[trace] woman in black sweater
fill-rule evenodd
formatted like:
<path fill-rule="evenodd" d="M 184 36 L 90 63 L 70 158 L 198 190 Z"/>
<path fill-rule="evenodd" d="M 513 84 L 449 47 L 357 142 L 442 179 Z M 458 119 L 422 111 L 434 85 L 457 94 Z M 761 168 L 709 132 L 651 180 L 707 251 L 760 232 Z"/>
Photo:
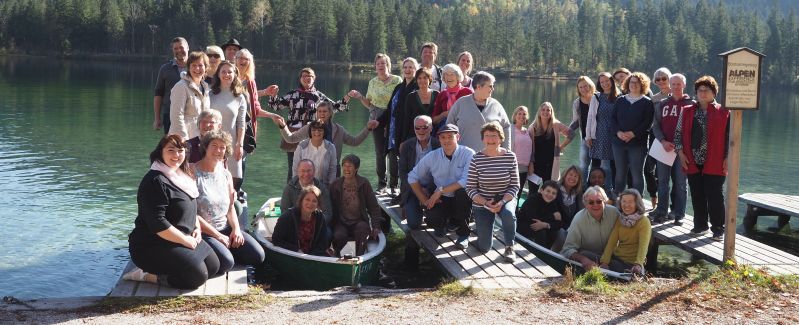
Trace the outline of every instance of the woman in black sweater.
<path fill-rule="evenodd" d="M 559 194 L 559 186 L 557 182 L 549 180 L 544 182 L 538 192 L 525 201 L 517 215 L 517 232 L 526 237 L 547 248 L 552 247 L 562 226 L 562 212 L 559 204 L 557 198 Z"/>

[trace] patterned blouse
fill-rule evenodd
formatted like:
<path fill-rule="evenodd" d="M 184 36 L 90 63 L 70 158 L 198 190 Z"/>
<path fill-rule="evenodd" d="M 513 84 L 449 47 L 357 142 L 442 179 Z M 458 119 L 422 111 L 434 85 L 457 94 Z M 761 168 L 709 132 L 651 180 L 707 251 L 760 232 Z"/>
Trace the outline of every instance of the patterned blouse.
<path fill-rule="evenodd" d="M 296 89 L 289 92 L 282 97 L 272 96 L 269 97 L 268 106 L 276 111 L 287 108 L 290 110 L 288 117 L 287 124 L 292 127 L 298 128 L 316 119 L 316 107 L 323 101 L 331 101 L 334 111 L 343 111 L 348 109 L 347 102 L 343 99 L 339 101 L 334 101 L 315 88 L 307 90 Z"/>
<path fill-rule="evenodd" d="M 366 98 L 370 100 L 371 104 L 376 107 L 382 109 L 386 109 L 391 98 L 392 93 L 395 87 L 403 81 L 401 77 L 394 75 L 389 75 L 389 79 L 387 83 L 380 80 L 379 77 L 375 77 L 369 81 Z"/>
<path fill-rule="evenodd" d="M 195 173 L 197 180 L 197 184 L 200 196 L 197 199 L 197 213 L 217 230 L 223 230 L 227 225 L 227 217 L 230 206 L 230 197 L 229 172 L 224 168 L 222 164 L 218 164 L 213 172 L 206 172 L 201 170 L 199 166 L 195 166 Z"/>

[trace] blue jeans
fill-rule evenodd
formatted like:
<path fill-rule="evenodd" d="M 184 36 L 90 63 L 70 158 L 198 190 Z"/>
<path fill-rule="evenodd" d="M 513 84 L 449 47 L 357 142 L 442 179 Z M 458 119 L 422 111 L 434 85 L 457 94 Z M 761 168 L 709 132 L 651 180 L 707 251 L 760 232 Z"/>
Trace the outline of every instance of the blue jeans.
<path fill-rule="evenodd" d="M 587 183 L 591 167 L 591 159 L 589 155 L 589 150 L 584 139 L 581 139 L 580 145 L 579 158 L 579 166 L 583 173 L 583 180 Z"/>
<path fill-rule="evenodd" d="M 617 144 L 615 141 L 612 146 L 616 169 L 613 200 L 626 188 L 628 168 L 632 176 L 632 185 L 639 193 L 643 193 L 644 187 L 643 172 L 644 164 L 647 153 L 644 145 Z"/>
<path fill-rule="evenodd" d="M 422 210 L 420 203 L 415 195 L 412 192 L 403 206 L 408 227 L 411 229 L 420 229 L 423 215 Z"/>
<path fill-rule="evenodd" d="M 265 253 L 262 246 L 249 234 L 242 231 L 244 239 L 244 243 L 240 246 L 236 248 L 231 248 L 225 247 L 223 243 L 205 234 L 202 235 L 203 240 L 211 247 L 216 254 L 219 260 L 219 269 L 217 274 L 222 274 L 230 270 L 237 260 L 240 264 L 251 265 L 259 265 L 265 260 Z M 229 226 L 219 232 L 228 237 L 232 230 Z"/>
<path fill-rule="evenodd" d="M 679 155 L 675 160 L 672 166 L 667 165 L 657 161 L 658 197 L 658 204 L 654 214 L 665 216 L 668 212 L 670 196 L 669 197 L 670 185 L 669 179 L 673 183 L 674 188 L 673 192 L 674 196 L 674 202 L 672 202 L 672 213 L 676 220 L 682 219 L 685 214 L 687 199 L 687 177 L 684 171 L 680 165 Z"/>
<path fill-rule="evenodd" d="M 614 184 L 613 174 L 612 167 L 611 169 L 612 160 L 601 160 L 600 168 L 605 172 L 605 180 L 604 189 L 609 191 L 613 189 L 613 182 Z M 612 197 L 612 193 L 607 193 L 605 194 Z M 586 183 L 588 182 L 587 180 Z"/>
<path fill-rule="evenodd" d="M 482 252 L 488 252 L 491 248 L 493 244 L 493 233 L 495 214 L 484 207 L 472 207 L 475 220 L 477 239 L 477 248 Z M 516 229 L 516 223 L 515 208 L 517 204 L 516 199 L 514 199 L 504 205 L 502 209 L 495 215 L 500 217 L 502 224 L 502 229 L 506 246 L 510 246 L 514 245 L 514 241 Z"/>

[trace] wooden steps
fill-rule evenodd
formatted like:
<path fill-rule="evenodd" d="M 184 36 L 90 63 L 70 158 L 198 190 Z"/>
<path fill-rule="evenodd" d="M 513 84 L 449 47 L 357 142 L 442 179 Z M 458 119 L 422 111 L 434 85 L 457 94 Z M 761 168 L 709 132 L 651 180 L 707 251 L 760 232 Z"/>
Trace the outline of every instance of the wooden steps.
<path fill-rule="evenodd" d="M 205 284 L 194 290 L 182 290 L 145 282 L 123 280 L 121 275 L 117 283 L 109 294 L 110 297 L 162 297 L 185 296 L 237 295 L 248 293 L 247 276 L 246 266 L 242 265 L 235 265 L 233 269 L 224 275 L 209 279 Z M 134 264 L 129 261 L 122 274 L 126 273 L 134 268 Z"/>
<path fill-rule="evenodd" d="M 486 253 L 479 252 L 472 244 L 465 250 L 456 249 L 454 243 L 457 236 L 450 234 L 445 237 L 435 237 L 432 229 L 409 230 L 406 221 L 401 219 L 401 212 L 398 205 L 390 205 L 390 197 L 381 194 L 377 198 L 384 212 L 407 234 L 426 251 L 434 256 L 443 269 L 453 278 L 458 280 L 465 286 L 471 286 L 476 288 L 493 289 L 503 288 L 508 289 L 530 288 L 538 283 L 547 279 L 560 277 L 560 274 L 517 243 L 514 247 L 517 257 L 515 262 L 511 264 L 503 261 L 502 254 L 505 246 L 501 232 L 495 226 L 494 243 L 491 250 Z"/>

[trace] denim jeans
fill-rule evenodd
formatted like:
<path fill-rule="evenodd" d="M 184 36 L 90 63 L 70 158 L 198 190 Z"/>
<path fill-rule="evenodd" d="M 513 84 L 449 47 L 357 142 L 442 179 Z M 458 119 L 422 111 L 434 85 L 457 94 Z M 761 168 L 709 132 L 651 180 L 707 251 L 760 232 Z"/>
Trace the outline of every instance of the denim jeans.
<path fill-rule="evenodd" d="M 205 234 L 202 235 L 203 240 L 211 247 L 216 254 L 219 260 L 219 269 L 217 274 L 222 274 L 230 270 L 236 261 L 242 264 L 255 266 L 261 264 L 265 258 L 265 253 L 262 246 L 250 235 L 246 232 L 242 232 L 244 239 L 244 243 L 240 246 L 236 248 L 230 247 L 225 247 L 223 243 Z M 229 225 L 220 231 L 224 236 L 229 236 L 232 230 Z"/>
<path fill-rule="evenodd" d="M 641 145 L 619 144 L 614 142 L 612 146 L 616 169 L 614 189 L 614 200 L 626 187 L 628 169 L 632 176 L 632 185 L 639 193 L 643 193 L 644 188 L 643 171 L 645 158 L 647 154 L 645 145 Z"/>
<path fill-rule="evenodd" d="M 420 203 L 417 198 L 414 194 L 410 194 L 407 200 L 404 204 L 403 207 L 407 224 L 410 229 L 420 229 L 423 215 L 422 210 Z"/>
<path fill-rule="evenodd" d="M 670 195 L 669 196 L 670 186 L 670 179 L 675 189 L 672 190 L 674 202 L 672 202 L 672 213 L 676 220 L 682 219 L 685 214 L 687 199 L 687 177 L 680 164 L 680 158 L 677 157 L 672 166 L 667 165 L 657 161 L 658 197 L 658 204 L 655 211 L 655 214 L 664 216 L 668 214 Z"/>
<path fill-rule="evenodd" d="M 474 216 L 477 236 L 477 248 L 482 252 L 488 252 L 491 248 L 493 244 L 493 234 L 495 215 L 501 219 L 502 225 L 503 236 L 506 246 L 510 246 L 514 245 L 514 241 L 516 230 L 516 223 L 515 208 L 517 204 L 516 199 L 514 199 L 504 205 L 500 212 L 496 214 L 483 207 L 472 207 Z"/>
<path fill-rule="evenodd" d="M 605 181 L 604 188 L 609 191 L 613 189 L 615 180 L 614 181 L 613 174 L 612 166 L 613 160 L 601 160 L 600 167 L 605 173 Z M 609 196 L 612 196 L 612 193 L 605 193 Z"/>

